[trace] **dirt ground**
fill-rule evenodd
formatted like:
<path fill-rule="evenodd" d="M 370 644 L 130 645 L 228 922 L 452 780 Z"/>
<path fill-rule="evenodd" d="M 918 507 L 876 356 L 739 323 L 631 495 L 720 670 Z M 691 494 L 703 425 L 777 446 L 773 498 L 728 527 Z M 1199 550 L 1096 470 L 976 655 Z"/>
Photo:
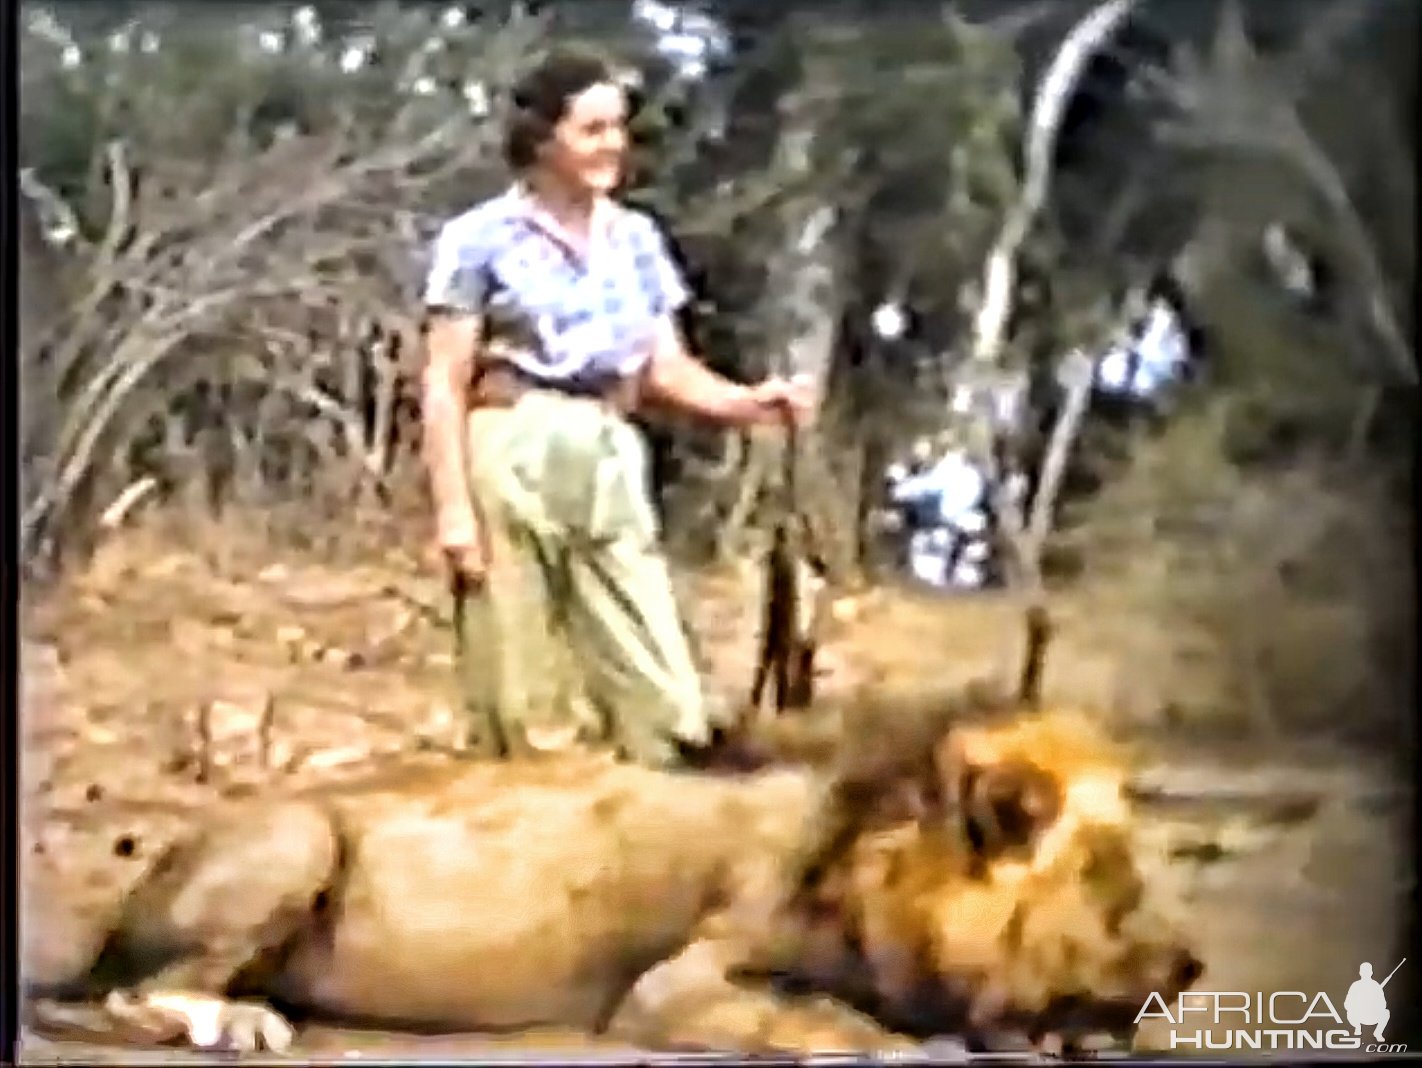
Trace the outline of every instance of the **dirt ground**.
<path fill-rule="evenodd" d="M 98 901 L 113 891 L 93 878 L 84 833 L 99 818 L 128 820 L 133 875 L 161 845 L 177 806 L 280 778 L 332 777 L 348 773 L 375 754 L 420 749 L 433 761 L 457 743 L 458 727 L 439 578 L 418 553 L 399 550 L 338 563 L 292 552 L 279 557 L 229 536 L 202 539 L 203 551 L 181 548 L 153 531 L 120 535 L 61 586 L 23 601 L 21 736 L 22 865 L 51 865 L 67 873 L 71 892 Z M 1365 755 L 1320 742 L 1203 739 L 1142 728 L 1137 715 L 1128 726 L 1142 754 L 1141 809 L 1146 835 L 1174 859 L 1167 868 L 1198 935 L 1207 973 L 1198 990 L 1324 992 L 1339 1009 L 1362 960 L 1381 978 L 1402 958 L 1411 884 L 1408 760 Z M 857 601 L 825 652 L 827 694 L 861 685 L 942 689 L 1003 664 L 1011 608 L 988 597 L 945 599 L 880 591 Z M 684 575 L 685 598 L 714 683 L 731 697 L 748 684 L 755 633 L 754 579 L 746 574 Z M 419 1038 L 317 1028 L 302 1035 L 307 1055 L 340 1059 L 355 1051 L 395 1056 L 499 1055 L 501 1050 L 606 1053 L 616 1048 L 568 1034 Z M 1104 709 L 1132 670 L 1093 640 L 1090 616 L 1066 604 L 1047 679 L 1048 701 Z M 29 1034 L 22 1052 L 35 1063 L 80 1051 Z M 1393 988 L 1392 1042 L 1404 1029 L 1397 990 L 1417 989 L 1407 972 L 1421 961 L 1404 963 Z M 1142 1028 L 1140 1047 L 1171 1049 L 1171 1028 L 1156 1020 Z"/>

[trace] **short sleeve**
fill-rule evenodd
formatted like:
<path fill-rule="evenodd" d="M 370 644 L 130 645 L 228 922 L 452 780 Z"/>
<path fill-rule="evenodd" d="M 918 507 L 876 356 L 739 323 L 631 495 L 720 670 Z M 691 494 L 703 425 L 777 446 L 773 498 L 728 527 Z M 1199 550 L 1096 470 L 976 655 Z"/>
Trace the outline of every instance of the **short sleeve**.
<path fill-rule="evenodd" d="M 637 266 L 653 315 L 658 317 L 677 312 L 690 300 L 691 294 L 680 269 L 672 256 L 668 242 L 660 226 L 648 216 L 637 214 L 639 239 L 636 245 Z"/>
<path fill-rule="evenodd" d="M 432 258 L 423 289 L 423 302 L 427 308 L 437 308 L 472 314 L 482 311 L 487 292 L 487 256 L 481 244 L 471 240 L 468 228 L 459 225 L 456 220 L 444 225 L 433 244 Z"/>

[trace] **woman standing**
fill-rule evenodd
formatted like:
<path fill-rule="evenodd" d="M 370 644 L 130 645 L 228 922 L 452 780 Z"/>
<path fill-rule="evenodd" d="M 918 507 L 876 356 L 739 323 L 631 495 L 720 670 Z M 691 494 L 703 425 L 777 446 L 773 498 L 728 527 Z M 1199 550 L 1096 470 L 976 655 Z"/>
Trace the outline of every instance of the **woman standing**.
<path fill-rule="evenodd" d="M 625 96 L 608 63 L 590 54 L 566 50 L 547 57 L 516 85 L 504 154 L 517 179 L 509 189 L 446 223 L 437 239 L 424 297 L 428 315 L 423 420 L 439 543 L 455 581 L 462 676 L 470 709 L 488 725 L 498 753 L 568 748 L 584 734 L 556 665 L 569 653 L 615 744 L 632 758 L 658 767 L 705 757 L 715 734 L 675 603 L 648 487 L 646 446 L 625 416 L 643 400 L 654 400 L 733 427 L 807 416 L 812 398 L 805 384 L 773 378 L 745 387 L 713 373 L 689 354 L 673 317 L 689 295 L 655 222 L 613 200 L 627 147 Z"/>

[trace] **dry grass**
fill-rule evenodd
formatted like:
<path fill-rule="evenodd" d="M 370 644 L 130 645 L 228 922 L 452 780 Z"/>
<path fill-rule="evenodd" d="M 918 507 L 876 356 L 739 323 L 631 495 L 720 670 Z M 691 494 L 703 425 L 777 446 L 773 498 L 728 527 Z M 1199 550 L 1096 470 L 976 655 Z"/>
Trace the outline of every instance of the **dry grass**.
<path fill-rule="evenodd" d="M 90 560 L 49 587 L 29 586 L 22 606 L 26 690 L 22 721 L 30 755 L 25 785 L 59 804 L 98 783 L 110 794 L 163 792 L 177 779 L 190 784 L 200 714 L 205 708 L 216 770 L 205 790 L 274 774 L 284 765 L 328 765 L 414 744 L 452 745 L 460 727 L 447 609 L 438 565 L 423 535 L 349 537 L 339 553 L 313 535 L 305 548 L 276 548 L 262 519 L 180 522 L 158 513 L 107 537 Z M 865 684 L 888 698 L 950 692 L 992 671 L 1015 624 L 1011 607 L 992 597 L 946 599 L 878 590 L 845 602 L 821 658 L 820 693 L 829 704 L 842 704 Z M 742 699 L 752 675 L 759 617 L 759 580 L 753 565 L 679 573 L 679 594 L 696 636 L 710 684 L 728 700 Z M 1090 708 L 1105 707 L 1113 679 L 1109 658 L 1090 648 L 1090 632 L 1064 614 L 1063 636 L 1048 671 L 1048 698 Z M 265 753 L 255 746 L 269 709 Z"/>
<path fill-rule="evenodd" d="M 420 523 L 347 523 L 339 537 L 310 532 L 303 547 L 277 548 L 261 516 L 194 521 L 156 512 L 107 537 L 90 561 L 48 588 L 29 587 L 22 608 L 27 667 L 26 736 L 47 739 L 29 786 L 50 778 L 52 789 L 67 793 L 120 774 L 138 783 L 159 781 L 191 751 L 200 709 L 207 709 L 213 746 L 229 778 L 252 779 L 286 763 L 334 763 L 413 744 L 452 744 L 460 727 L 445 601 L 438 565 Z M 1232 571 L 1220 551 L 1204 554 L 1157 535 L 1148 553 L 1115 553 L 1080 591 L 1059 594 L 1052 603 L 1057 626 L 1043 685 L 1047 704 L 1087 710 L 1106 726 L 1147 730 L 1194 724 L 1307 734 L 1351 707 L 1351 723 L 1388 726 L 1398 679 L 1376 671 L 1372 637 L 1386 622 L 1344 577 L 1307 596 L 1266 567 L 1258 548 L 1236 549 Z M 918 704 L 1012 669 L 1022 630 L 1016 604 L 993 593 L 945 596 L 880 587 L 842 601 L 822 659 L 821 697 L 839 707 L 866 687 L 889 707 L 899 698 Z M 728 701 L 742 700 L 752 675 L 759 614 L 759 578 L 753 563 L 678 574 L 679 595 L 695 634 L 709 683 Z M 1277 548 L 1267 535 L 1318 495 L 1314 485 L 1300 476 L 1233 492 L 1235 526 Z M 1320 519 L 1319 545 L 1358 544 L 1366 528 L 1336 529 L 1349 515 L 1339 508 Z M 1158 465 L 1121 483 L 1176 493 Z M 1354 565 L 1373 580 L 1391 575 L 1374 556 Z M 46 654 L 63 691 L 39 681 Z M 268 713 L 266 753 L 252 750 Z M 1097 521 L 1092 534 L 1122 532 Z"/>
<path fill-rule="evenodd" d="M 1246 473 L 1224 461 L 1224 421 L 1206 413 L 1178 421 L 1160 440 L 1136 446 L 1128 471 L 1088 508 L 1076 537 L 1089 564 L 1079 601 L 1101 642 L 1110 645 L 1138 685 L 1157 692 L 1156 712 L 1187 723 L 1280 736 L 1335 734 L 1390 744 L 1407 743 L 1412 572 L 1407 532 L 1388 520 L 1398 512 L 1375 478 L 1318 458 L 1303 457 L 1287 468 Z M 1135 701 L 1146 712 L 1153 701 Z"/>
<path fill-rule="evenodd" d="M 103 544 L 88 565 L 26 602 L 22 611 L 28 668 L 49 657 L 56 682 L 22 710 L 25 736 L 44 735 L 54 791 L 82 790 L 96 780 L 116 793 L 171 779 L 162 769 L 182 763 L 184 747 L 192 745 L 198 712 L 207 707 L 215 747 L 239 777 L 256 773 L 251 753 L 240 751 L 253 723 L 272 706 L 273 764 L 298 759 L 297 747 L 333 754 L 399 747 L 420 730 L 437 732 L 452 722 L 448 659 L 433 613 L 443 610 L 435 584 L 421 578 L 412 557 L 397 549 L 359 565 L 335 565 L 309 555 L 261 550 L 229 524 L 189 549 L 150 527 L 127 531 Z"/>

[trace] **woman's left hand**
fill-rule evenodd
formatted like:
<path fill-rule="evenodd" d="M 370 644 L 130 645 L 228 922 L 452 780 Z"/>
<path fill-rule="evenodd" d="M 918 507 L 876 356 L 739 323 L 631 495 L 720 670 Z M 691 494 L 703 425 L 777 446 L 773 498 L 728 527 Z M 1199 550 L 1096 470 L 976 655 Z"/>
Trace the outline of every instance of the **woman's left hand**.
<path fill-rule="evenodd" d="M 812 421 L 815 409 L 816 393 L 813 382 L 806 376 L 796 376 L 789 378 L 774 376 L 763 380 L 750 389 L 751 399 L 756 412 L 753 422 L 760 424 L 783 422 L 787 417 L 800 427 Z"/>

